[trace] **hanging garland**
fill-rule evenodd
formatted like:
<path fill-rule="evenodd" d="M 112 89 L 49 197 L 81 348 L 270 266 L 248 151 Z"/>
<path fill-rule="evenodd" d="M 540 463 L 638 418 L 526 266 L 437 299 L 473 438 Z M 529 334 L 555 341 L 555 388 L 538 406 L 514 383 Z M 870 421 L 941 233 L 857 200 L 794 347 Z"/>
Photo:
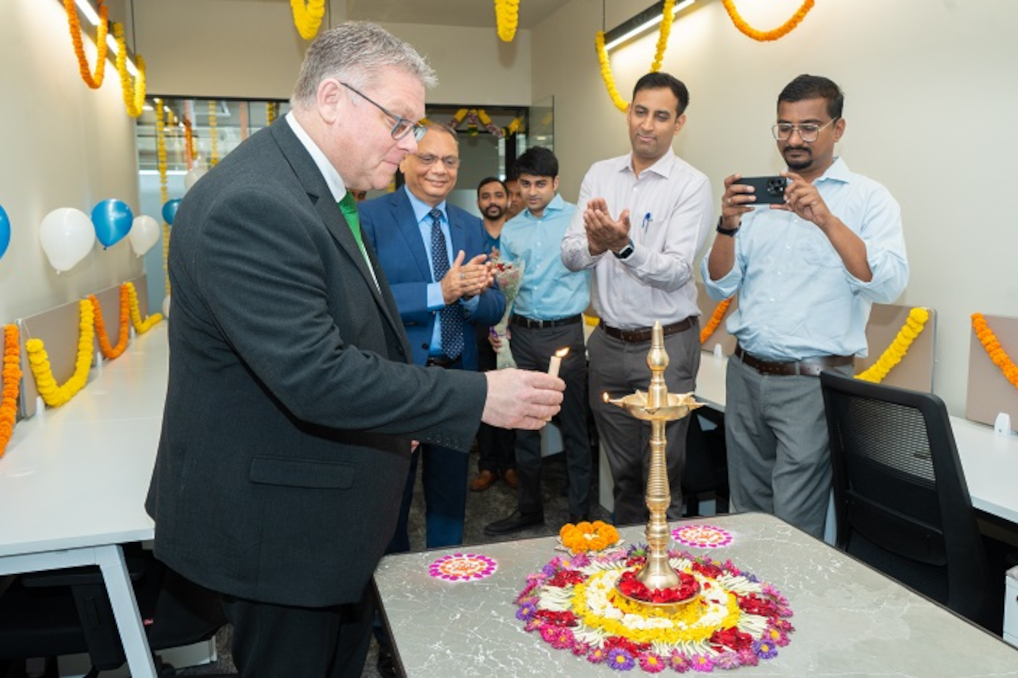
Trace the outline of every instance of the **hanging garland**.
<path fill-rule="evenodd" d="M 92 360 L 92 350 L 94 339 L 94 316 L 92 304 L 87 300 L 80 300 L 79 305 L 79 336 L 77 356 L 74 373 L 63 385 L 57 386 L 43 341 L 39 339 L 30 339 L 25 344 L 31 370 L 35 378 L 39 394 L 47 405 L 54 408 L 62 405 L 69 401 L 86 383 Z"/>
<path fill-rule="evenodd" d="M 305 40 L 311 40 L 317 35 L 325 13 L 325 0 L 307 0 L 306 5 L 304 0 L 290 0 L 294 23 L 301 37 Z"/>
<path fill-rule="evenodd" d="M 498 37 L 505 42 L 511 42 L 514 38 L 518 25 L 518 17 L 520 0 L 495 0 L 496 25 Z"/>
<path fill-rule="evenodd" d="M 700 343 L 703 344 L 713 333 L 720 324 L 724 317 L 731 303 L 731 297 L 718 303 L 710 319 L 705 327 L 701 330 L 700 337 Z"/>
<path fill-rule="evenodd" d="M 911 309 L 905 323 L 900 330 L 890 345 L 877 360 L 867 370 L 855 376 L 858 379 L 874 383 L 881 383 L 890 371 L 903 359 L 911 345 L 923 331 L 926 323 L 929 319 L 929 311 L 924 308 L 918 307 Z"/>
<path fill-rule="evenodd" d="M 210 160 L 209 164 L 210 168 L 216 166 L 219 160 L 218 147 L 218 134 L 217 129 L 216 106 L 215 100 L 208 100 L 209 131 L 211 147 L 210 152 Z"/>
<path fill-rule="evenodd" d="M 278 102 L 267 102 L 267 125 L 271 125 L 277 117 L 278 113 Z"/>
<path fill-rule="evenodd" d="M 144 334 L 163 319 L 162 314 L 158 313 L 151 314 L 142 321 L 137 293 L 133 282 L 127 282 L 122 286 L 127 292 L 131 321 L 137 334 Z"/>
<path fill-rule="evenodd" d="M 721 0 L 729 16 L 738 30 L 748 37 L 761 42 L 777 40 L 795 29 L 813 7 L 815 0 L 805 0 L 792 17 L 779 27 L 768 31 L 760 31 L 749 26 L 742 18 L 735 7 L 734 0 Z"/>
<path fill-rule="evenodd" d="M 1006 379 L 1018 389 L 1018 367 L 1005 352 L 992 330 L 988 326 L 982 313 L 974 313 L 971 317 L 973 330 L 992 361 L 1003 373 Z"/>
<path fill-rule="evenodd" d="M 20 365 L 21 363 L 19 333 L 16 324 L 5 325 L 2 376 L 3 387 L 0 399 L 0 457 L 2 457 L 13 432 L 16 422 L 18 398 L 22 373 Z"/>
<path fill-rule="evenodd" d="M 130 74 L 127 69 L 127 49 L 124 34 L 123 25 L 113 21 L 113 32 L 117 46 L 116 65 L 121 81 L 124 102 L 128 115 L 133 118 L 139 117 L 143 110 L 146 91 L 145 62 L 141 55 L 136 55 L 138 73 L 132 86 Z"/>
<path fill-rule="evenodd" d="M 185 158 L 188 169 L 191 169 L 196 156 L 195 151 L 195 142 L 193 132 L 192 123 L 189 118 L 185 115 L 183 122 L 184 124 L 185 146 Z"/>
<path fill-rule="evenodd" d="M 99 13 L 99 24 L 97 28 L 96 44 L 97 50 L 97 61 L 94 74 L 90 71 L 84 51 L 81 27 L 74 0 L 64 0 L 64 6 L 68 21 L 70 33 L 81 76 L 86 85 L 93 89 L 97 89 L 101 86 L 104 79 L 106 58 L 108 53 L 108 45 L 106 41 L 108 30 L 108 9 L 102 0 L 98 1 Z"/>
<path fill-rule="evenodd" d="M 167 179 L 167 157 L 165 133 L 164 105 L 162 99 L 155 99 L 156 119 L 157 164 L 160 180 L 160 187 L 161 205 L 165 205 L 169 199 Z M 170 235 L 170 226 L 164 219 L 162 226 L 162 255 L 166 294 L 170 295 L 170 282 L 168 272 L 168 258 Z"/>
<path fill-rule="evenodd" d="M 595 35 L 595 43 L 600 65 L 601 74 L 606 86 L 609 95 L 616 107 L 624 113 L 628 110 L 629 104 L 623 99 L 618 90 L 615 82 L 605 44 L 605 34 L 602 30 Z M 667 41 L 673 20 L 673 11 L 676 0 L 665 0 L 655 55 L 650 71 L 655 73 L 660 70 L 667 45 Z"/>
<path fill-rule="evenodd" d="M 127 348 L 129 337 L 129 305 L 126 287 L 122 285 L 119 291 L 119 305 L 120 309 L 119 320 L 118 342 L 116 346 L 111 345 L 107 332 L 99 300 L 95 295 L 89 295 L 88 300 L 92 305 L 93 309 L 95 329 L 102 355 L 109 360 L 119 357 Z"/>

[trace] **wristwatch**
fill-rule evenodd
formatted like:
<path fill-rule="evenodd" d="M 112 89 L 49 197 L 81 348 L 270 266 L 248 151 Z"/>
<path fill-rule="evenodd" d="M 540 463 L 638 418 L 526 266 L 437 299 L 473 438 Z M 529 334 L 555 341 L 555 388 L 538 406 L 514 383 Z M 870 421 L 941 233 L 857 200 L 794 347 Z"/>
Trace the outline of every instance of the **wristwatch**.
<path fill-rule="evenodd" d="M 733 229 L 726 229 L 722 227 L 723 217 L 719 217 L 719 219 L 716 228 L 716 232 L 723 235 L 730 237 L 734 237 L 739 230 L 740 225 Z"/>
<path fill-rule="evenodd" d="M 615 257 L 621 260 L 626 260 L 634 253 L 635 249 L 631 239 L 628 243 L 617 252 L 612 251 Z"/>

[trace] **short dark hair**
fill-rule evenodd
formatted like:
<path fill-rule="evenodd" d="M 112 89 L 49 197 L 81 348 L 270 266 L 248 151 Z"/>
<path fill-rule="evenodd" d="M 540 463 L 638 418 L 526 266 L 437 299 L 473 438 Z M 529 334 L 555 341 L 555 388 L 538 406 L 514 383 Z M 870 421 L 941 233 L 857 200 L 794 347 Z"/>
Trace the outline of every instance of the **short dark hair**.
<path fill-rule="evenodd" d="M 828 113 L 832 119 L 841 119 L 844 101 L 844 96 L 842 91 L 836 83 L 825 77 L 806 74 L 798 76 L 787 85 L 780 93 L 778 99 L 778 106 L 783 102 L 796 102 L 811 99 L 822 98 L 826 100 Z"/>
<path fill-rule="evenodd" d="M 517 178 L 522 174 L 529 174 L 535 176 L 557 177 L 559 172 L 559 164 L 557 158 L 550 149 L 536 145 L 524 152 L 516 161 L 513 168 L 513 178 Z"/>
<path fill-rule="evenodd" d="M 508 193 L 508 190 L 505 184 L 500 178 L 494 176 L 490 176 L 485 178 L 480 181 L 477 187 L 477 193 L 479 197 L 482 188 L 488 184 L 493 183 L 499 183 L 502 187 L 505 192 Z"/>
<path fill-rule="evenodd" d="M 683 114 L 689 103 L 689 93 L 687 88 L 682 81 L 667 73 L 661 72 L 651 72 L 641 77 L 637 82 L 633 90 L 633 100 L 639 91 L 646 89 L 658 89 L 667 88 L 671 90 L 678 102 L 676 110 L 677 112 L 677 117 Z"/>

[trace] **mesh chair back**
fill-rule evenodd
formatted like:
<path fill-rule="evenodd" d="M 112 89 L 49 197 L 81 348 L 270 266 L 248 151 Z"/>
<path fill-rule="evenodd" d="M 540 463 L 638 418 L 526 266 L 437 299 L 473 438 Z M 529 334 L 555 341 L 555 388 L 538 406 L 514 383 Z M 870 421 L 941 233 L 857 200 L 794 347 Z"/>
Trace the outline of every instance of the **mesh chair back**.
<path fill-rule="evenodd" d="M 988 575 L 985 554 L 944 402 L 936 395 L 878 385 L 827 372 L 820 375 L 831 444 L 837 527 L 837 547 L 976 622 L 986 625 L 993 610 L 985 583 Z"/>

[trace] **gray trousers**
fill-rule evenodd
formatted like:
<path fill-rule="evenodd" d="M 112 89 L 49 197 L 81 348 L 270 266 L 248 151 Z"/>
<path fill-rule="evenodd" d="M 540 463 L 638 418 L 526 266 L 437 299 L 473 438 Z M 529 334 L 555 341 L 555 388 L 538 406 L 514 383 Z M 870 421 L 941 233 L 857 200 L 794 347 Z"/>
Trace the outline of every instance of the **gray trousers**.
<path fill-rule="evenodd" d="M 569 347 L 569 353 L 562 361 L 559 373 L 566 385 L 560 412 L 555 421 L 561 429 L 565 451 L 569 487 L 568 492 L 569 513 L 576 516 L 586 515 L 589 511 L 592 464 L 592 456 L 587 428 L 587 417 L 585 405 L 587 372 L 582 323 L 552 328 L 527 328 L 513 324 L 510 346 L 518 368 L 546 372 L 552 355 L 561 348 Z M 518 507 L 521 513 L 544 513 L 541 489 L 541 440 L 539 431 L 517 430 L 515 447 L 516 467 L 519 479 L 518 492 Z"/>
<path fill-rule="evenodd" d="M 828 432 L 819 378 L 812 376 L 778 376 L 761 374 L 733 355 L 727 360 L 725 426 L 731 498 L 736 511 L 759 511 L 773 514 L 819 539 L 823 538 L 832 482 L 832 473 Z M 851 376 L 850 365 L 835 370 Z"/>
<path fill-rule="evenodd" d="M 651 424 L 633 418 L 621 408 L 603 401 L 603 393 L 615 398 L 648 389 L 652 374 L 646 361 L 651 342 L 627 343 L 609 336 L 599 326 L 587 340 L 590 365 L 590 404 L 613 478 L 614 520 L 619 525 L 647 522 L 649 514 L 645 501 L 646 483 L 649 471 Z M 665 337 L 665 348 L 669 356 L 669 364 L 664 372 L 669 392 L 679 394 L 693 391 L 700 360 L 699 325 L 695 322 L 687 330 Z M 666 460 L 671 502 L 666 514 L 669 521 L 682 518 L 681 477 L 685 462 L 686 440 L 688 417 L 667 424 Z"/>

